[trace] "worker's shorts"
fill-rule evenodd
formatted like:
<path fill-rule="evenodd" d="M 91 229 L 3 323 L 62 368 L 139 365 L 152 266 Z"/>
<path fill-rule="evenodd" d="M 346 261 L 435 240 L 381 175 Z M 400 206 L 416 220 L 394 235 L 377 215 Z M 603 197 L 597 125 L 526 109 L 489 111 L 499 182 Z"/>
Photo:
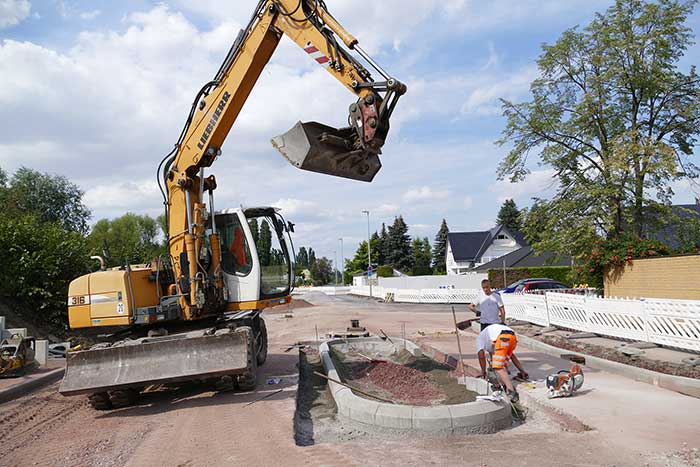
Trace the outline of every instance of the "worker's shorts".
<path fill-rule="evenodd" d="M 505 333 L 501 333 L 494 343 L 494 350 L 492 356 L 492 367 L 495 369 L 500 369 L 505 368 L 510 356 L 512 355 L 517 344 L 517 339 L 515 334 Z"/>

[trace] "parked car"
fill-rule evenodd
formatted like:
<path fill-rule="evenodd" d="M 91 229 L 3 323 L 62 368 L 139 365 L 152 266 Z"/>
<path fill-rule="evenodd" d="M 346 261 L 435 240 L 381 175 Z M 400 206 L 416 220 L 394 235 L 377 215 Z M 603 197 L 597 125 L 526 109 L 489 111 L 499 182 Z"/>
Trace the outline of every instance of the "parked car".
<path fill-rule="evenodd" d="M 529 282 L 522 284 L 516 288 L 515 293 L 526 293 L 536 291 L 551 290 L 570 289 L 570 287 L 560 282 L 552 280 L 543 280 L 541 281 L 537 281 Z"/>
<path fill-rule="evenodd" d="M 530 282 L 551 281 L 555 280 L 548 278 L 529 278 L 527 279 L 523 279 L 516 281 L 504 288 L 496 290 L 500 293 L 514 293 L 518 287 L 526 283 Z"/>

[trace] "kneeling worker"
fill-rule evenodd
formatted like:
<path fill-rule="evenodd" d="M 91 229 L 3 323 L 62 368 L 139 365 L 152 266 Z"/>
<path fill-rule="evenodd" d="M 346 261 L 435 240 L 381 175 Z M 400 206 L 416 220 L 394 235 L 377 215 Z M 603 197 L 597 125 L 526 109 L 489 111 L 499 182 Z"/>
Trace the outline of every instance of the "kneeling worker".
<path fill-rule="evenodd" d="M 477 340 L 478 357 L 482 373 L 482 377 L 486 378 L 486 359 L 485 352 L 488 351 L 492 356 L 492 367 L 500 380 L 507 390 L 507 395 L 512 401 L 517 402 L 520 397 L 514 388 L 506 367 L 509 359 L 513 361 L 523 379 L 527 379 L 528 375 L 522 366 L 519 360 L 513 353 L 517 343 L 517 338 L 513 330 L 508 326 L 501 324 L 492 324 L 479 333 Z"/>

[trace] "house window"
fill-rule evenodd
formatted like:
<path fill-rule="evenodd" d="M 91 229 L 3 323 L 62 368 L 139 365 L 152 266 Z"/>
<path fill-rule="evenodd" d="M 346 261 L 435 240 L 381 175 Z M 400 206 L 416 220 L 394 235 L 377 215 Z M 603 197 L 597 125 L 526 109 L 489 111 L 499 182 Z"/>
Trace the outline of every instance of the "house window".
<path fill-rule="evenodd" d="M 499 234 L 497 237 L 498 240 L 506 240 L 509 238 L 504 234 Z"/>

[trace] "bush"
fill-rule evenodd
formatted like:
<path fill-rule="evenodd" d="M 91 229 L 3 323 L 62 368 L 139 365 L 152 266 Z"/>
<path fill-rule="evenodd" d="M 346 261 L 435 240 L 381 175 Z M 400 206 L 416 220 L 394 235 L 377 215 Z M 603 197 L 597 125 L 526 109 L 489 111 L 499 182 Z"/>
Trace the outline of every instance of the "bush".
<path fill-rule="evenodd" d="M 376 272 L 378 277 L 393 277 L 393 267 L 389 265 L 383 265 L 377 267 Z"/>
<path fill-rule="evenodd" d="M 65 329 L 67 322 L 67 295 L 69 282 L 79 276 L 89 271 L 90 263 L 86 240 L 80 233 L 67 231 L 57 222 L 42 222 L 34 215 L 17 216 L 0 213 L 0 237 L 6 247 L 0 249 L 0 294 L 14 298 L 20 305 L 34 311 L 34 316 L 26 316 L 30 321 L 43 322 L 56 329 Z"/>
<path fill-rule="evenodd" d="M 497 288 L 504 287 L 518 280 L 531 278 L 544 277 L 558 281 L 570 286 L 572 285 L 573 279 L 572 268 L 568 266 L 544 266 L 540 267 L 520 268 L 506 268 L 506 285 L 503 281 L 503 269 L 488 269 L 488 277 L 492 287 Z"/>

